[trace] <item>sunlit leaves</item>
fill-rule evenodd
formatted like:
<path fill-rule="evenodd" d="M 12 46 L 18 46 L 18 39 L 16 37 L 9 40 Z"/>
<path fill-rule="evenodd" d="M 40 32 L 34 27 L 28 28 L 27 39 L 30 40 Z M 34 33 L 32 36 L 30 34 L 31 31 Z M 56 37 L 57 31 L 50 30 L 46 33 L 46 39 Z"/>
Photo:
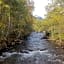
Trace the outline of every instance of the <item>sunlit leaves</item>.
<path fill-rule="evenodd" d="M 2 0 L 0 0 L 0 5 L 3 3 Z"/>
<path fill-rule="evenodd" d="M 7 33 L 5 34 L 8 35 L 6 34 L 12 31 L 15 31 L 16 30 L 21 32 L 22 33 L 26 31 L 27 32 L 25 33 L 30 32 L 32 21 L 32 17 L 30 11 L 29 13 L 30 7 L 29 9 L 27 2 L 30 0 L 0 0 L 0 23 L 1 21 L 0 27 L 3 29 L 1 30 L 5 30 L 2 28 L 3 27 L 2 23 L 3 24 L 7 27 L 5 28 Z M 12 29 L 12 30 L 11 31 L 11 29 Z M 23 35 L 24 35 L 24 34 L 23 33 Z"/>

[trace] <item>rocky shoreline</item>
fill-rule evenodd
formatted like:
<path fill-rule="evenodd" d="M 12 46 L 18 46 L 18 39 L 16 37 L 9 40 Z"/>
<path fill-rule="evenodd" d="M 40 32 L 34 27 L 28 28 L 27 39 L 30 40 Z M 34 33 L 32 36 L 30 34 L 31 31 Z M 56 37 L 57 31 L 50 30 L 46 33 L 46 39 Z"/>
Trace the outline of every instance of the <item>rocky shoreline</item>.
<path fill-rule="evenodd" d="M 16 47 L 20 45 L 23 45 L 21 46 L 25 45 L 25 40 L 16 39 L 16 40 L 11 41 L 10 43 L 7 41 L 5 40 L 1 42 L 3 43 L 0 43 L 0 55 L 4 52 L 8 52 L 8 51 L 12 52 L 15 51 Z"/>

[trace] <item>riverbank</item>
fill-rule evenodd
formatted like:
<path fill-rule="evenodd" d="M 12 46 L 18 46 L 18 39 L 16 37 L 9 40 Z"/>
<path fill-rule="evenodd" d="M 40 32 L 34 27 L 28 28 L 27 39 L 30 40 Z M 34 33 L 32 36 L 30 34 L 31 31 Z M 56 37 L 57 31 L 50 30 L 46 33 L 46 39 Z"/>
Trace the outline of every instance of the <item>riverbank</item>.
<path fill-rule="evenodd" d="M 60 47 L 64 49 L 64 40 L 60 40 L 48 38 L 48 41 L 52 43 L 53 44 L 58 45 L 56 46 Z"/>
<path fill-rule="evenodd" d="M 10 42 L 10 43 L 5 40 L 4 42 L 2 41 L 4 43 L 0 44 L 1 45 L 0 48 L 0 55 L 4 52 L 11 52 L 18 51 L 20 50 L 16 50 L 19 45 L 22 45 L 23 46 L 25 42 L 25 40 L 23 40 L 17 39 Z"/>
<path fill-rule="evenodd" d="M 55 35 L 52 36 L 50 32 L 45 32 L 45 39 L 46 39 L 50 42 L 63 48 L 64 48 L 64 39 L 60 37 L 60 39 L 58 35 L 55 36 Z M 57 36 L 57 37 L 56 38 L 56 36 Z"/>

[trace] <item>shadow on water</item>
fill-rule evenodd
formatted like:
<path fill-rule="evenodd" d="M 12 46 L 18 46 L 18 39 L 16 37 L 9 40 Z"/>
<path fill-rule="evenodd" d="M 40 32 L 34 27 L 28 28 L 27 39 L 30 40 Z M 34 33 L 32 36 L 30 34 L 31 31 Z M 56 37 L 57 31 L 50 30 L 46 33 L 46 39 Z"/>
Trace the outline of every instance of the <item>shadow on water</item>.
<path fill-rule="evenodd" d="M 20 44 L 17 48 L 18 51 L 20 48 L 21 52 L 6 52 L 1 55 L 3 56 L 0 56 L 0 64 L 64 64 L 64 50 L 59 47 L 56 46 L 52 44 L 45 39 L 40 39 L 43 38 L 45 34 L 44 33 L 40 33 L 32 32 L 28 38 L 27 37 L 26 45 L 24 49 L 20 47 L 22 47 Z"/>

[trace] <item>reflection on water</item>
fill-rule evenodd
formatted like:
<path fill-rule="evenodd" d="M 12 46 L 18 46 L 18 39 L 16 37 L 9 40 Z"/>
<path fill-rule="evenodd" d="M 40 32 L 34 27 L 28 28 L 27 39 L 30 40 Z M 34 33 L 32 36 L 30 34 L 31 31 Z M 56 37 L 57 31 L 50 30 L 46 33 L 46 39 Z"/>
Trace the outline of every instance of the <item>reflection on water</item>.
<path fill-rule="evenodd" d="M 44 37 L 45 34 L 41 33 L 32 32 L 31 34 L 27 39 L 26 45 L 26 49 L 21 50 L 23 51 L 23 53 L 19 52 L 11 52 L 13 53 L 7 52 L 3 53 L 1 57 L 0 55 L 0 64 L 64 64 L 64 50 L 51 44 L 47 41 L 44 39 L 40 39 L 43 37 Z"/>

